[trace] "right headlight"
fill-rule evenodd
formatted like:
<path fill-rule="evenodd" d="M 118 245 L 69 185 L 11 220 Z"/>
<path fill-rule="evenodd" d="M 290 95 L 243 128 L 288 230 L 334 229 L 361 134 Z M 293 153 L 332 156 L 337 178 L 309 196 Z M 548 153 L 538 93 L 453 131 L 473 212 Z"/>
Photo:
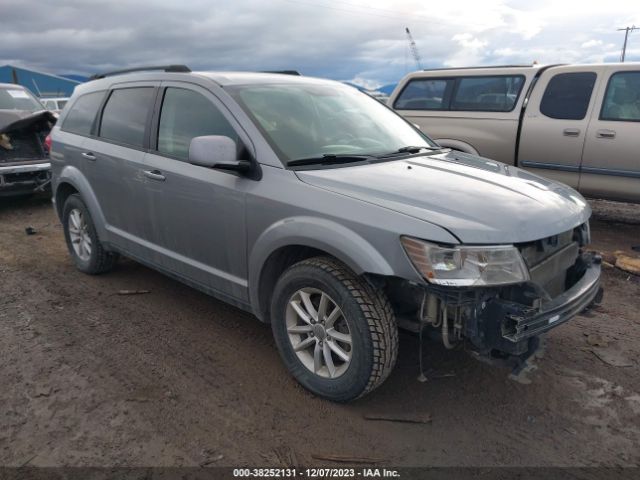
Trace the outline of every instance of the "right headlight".
<path fill-rule="evenodd" d="M 529 272 L 517 248 L 512 245 L 484 246 L 464 246 L 444 247 L 417 239 L 403 236 L 401 242 L 408 256 L 415 267 L 428 282 L 436 284 L 451 286 L 490 286 L 520 283 L 529 280 Z"/>

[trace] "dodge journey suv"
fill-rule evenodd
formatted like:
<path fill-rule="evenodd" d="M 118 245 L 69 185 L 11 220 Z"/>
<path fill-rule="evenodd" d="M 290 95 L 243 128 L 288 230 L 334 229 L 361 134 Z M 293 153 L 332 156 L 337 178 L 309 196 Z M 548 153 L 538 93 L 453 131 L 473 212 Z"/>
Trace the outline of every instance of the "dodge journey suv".
<path fill-rule="evenodd" d="M 601 299 L 599 258 L 583 249 L 590 242 L 590 207 L 572 188 L 488 159 L 442 148 L 383 104 L 351 87 L 331 81 L 277 73 L 194 73 L 182 65 L 104 74 L 78 87 L 53 130 L 51 153 L 54 200 L 71 257 L 80 271 L 95 275 L 112 269 L 119 255 L 125 255 L 240 308 L 271 324 L 278 350 L 291 375 L 311 392 L 335 401 L 349 401 L 376 389 L 393 370 L 398 351 L 398 326 L 430 334 L 450 349 L 461 345 L 481 357 L 514 365 L 521 364 L 537 349 L 538 337 Z"/>

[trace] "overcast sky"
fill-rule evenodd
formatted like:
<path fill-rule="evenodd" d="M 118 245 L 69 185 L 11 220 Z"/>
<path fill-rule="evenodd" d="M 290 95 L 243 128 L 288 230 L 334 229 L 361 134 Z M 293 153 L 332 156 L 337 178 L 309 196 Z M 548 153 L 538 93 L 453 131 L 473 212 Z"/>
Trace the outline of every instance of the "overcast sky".
<path fill-rule="evenodd" d="M 640 0 L 555 0 L 437 0 L 378 1 L 374 0 L 185 0 L 175 1 L 141 0 L 134 1 L 74 0 L 37 1 L 32 0 L 0 0 L 0 64 L 9 63 L 57 73 L 91 73 L 108 69 L 146 64 L 185 63 L 193 69 L 236 70 L 298 69 L 305 74 L 347 80 L 373 87 L 394 82 L 416 67 L 410 53 L 404 27 L 408 26 L 413 33 L 424 67 L 463 66 L 520 63 L 610 62 L 618 60 L 624 34 L 615 29 L 634 24 L 640 26 Z M 627 60 L 640 61 L 640 30 L 629 36 Z"/>

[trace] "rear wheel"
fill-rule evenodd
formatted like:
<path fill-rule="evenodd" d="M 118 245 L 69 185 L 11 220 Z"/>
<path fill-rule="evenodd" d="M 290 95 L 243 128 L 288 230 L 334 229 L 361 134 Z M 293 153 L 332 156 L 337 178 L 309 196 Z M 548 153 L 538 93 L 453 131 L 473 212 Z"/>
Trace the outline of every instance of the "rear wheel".
<path fill-rule="evenodd" d="M 84 273 L 93 274 L 103 273 L 112 269 L 116 262 L 118 257 L 116 253 L 106 251 L 99 240 L 92 218 L 85 204 L 77 193 L 69 196 L 64 205 L 63 212 L 63 225 L 67 246 L 77 268 Z"/>
<path fill-rule="evenodd" d="M 398 333 L 390 305 L 383 293 L 375 289 L 345 266 L 333 259 L 325 257 L 316 257 L 295 264 L 286 271 L 277 282 L 272 302 L 271 317 L 273 333 L 281 356 L 290 373 L 306 388 L 318 395 L 334 401 L 349 401 L 364 395 L 379 386 L 387 377 L 395 364 L 398 347 Z"/>

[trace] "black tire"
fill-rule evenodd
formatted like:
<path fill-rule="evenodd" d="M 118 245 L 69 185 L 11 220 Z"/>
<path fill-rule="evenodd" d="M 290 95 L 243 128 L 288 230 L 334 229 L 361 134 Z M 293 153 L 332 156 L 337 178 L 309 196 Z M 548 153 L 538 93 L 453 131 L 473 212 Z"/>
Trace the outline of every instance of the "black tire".
<path fill-rule="evenodd" d="M 385 294 L 377 290 L 343 264 L 329 257 L 316 257 L 299 262 L 284 272 L 277 282 L 271 304 L 271 321 L 274 338 L 283 361 L 291 374 L 302 386 L 319 396 L 337 402 L 347 402 L 363 396 L 381 385 L 395 366 L 398 350 L 398 330 L 390 304 Z M 336 378 L 327 378 L 316 374 L 299 359 L 287 332 L 286 315 L 289 302 L 298 291 L 303 288 L 318 289 L 327 294 L 342 311 L 352 337 L 351 359 L 343 373 Z"/>
<path fill-rule="evenodd" d="M 78 194 L 71 194 L 64 204 L 62 220 L 66 243 L 70 254 L 78 270 L 88 274 L 94 275 L 104 273 L 110 271 L 114 266 L 118 258 L 118 254 L 105 250 L 98 237 L 92 218 L 88 209 Z M 91 253 L 87 259 L 80 258 L 76 252 L 72 244 L 69 228 L 69 219 L 70 215 L 73 210 L 80 210 L 86 224 L 86 232 L 91 240 Z"/>

